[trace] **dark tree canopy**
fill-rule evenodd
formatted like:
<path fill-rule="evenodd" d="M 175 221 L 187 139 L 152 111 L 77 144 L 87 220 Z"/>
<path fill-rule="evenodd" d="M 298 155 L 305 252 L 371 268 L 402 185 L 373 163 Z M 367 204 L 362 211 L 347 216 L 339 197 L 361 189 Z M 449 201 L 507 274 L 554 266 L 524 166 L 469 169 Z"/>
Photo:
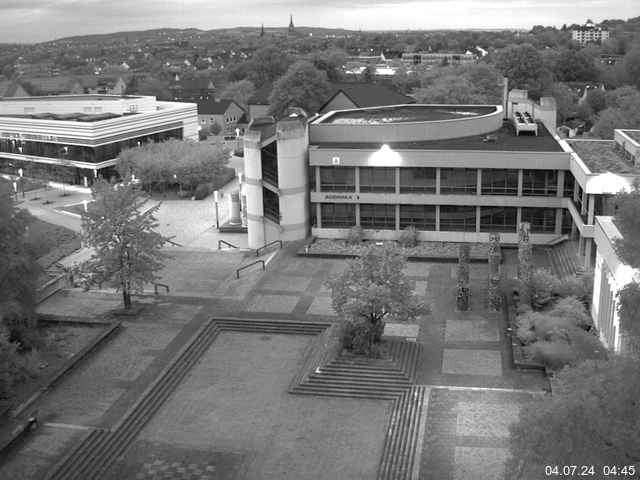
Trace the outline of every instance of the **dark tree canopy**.
<path fill-rule="evenodd" d="M 504 76 L 508 77 L 510 88 L 520 88 L 529 90 L 534 94 L 540 95 L 542 91 L 550 85 L 552 81 L 551 73 L 544 66 L 544 62 L 542 56 L 538 50 L 530 44 L 510 45 L 496 52 L 495 57 L 495 66 Z"/>
<path fill-rule="evenodd" d="M 615 223 L 623 238 L 616 240 L 614 245 L 617 253 L 623 261 L 634 268 L 640 268 L 640 217 L 638 213 L 640 210 L 640 192 L 636 181 L 636 188 L 629 192 L 621 192 L 616 195 L 614 201 L 616 208 L 614 219 Z"/>
<path fill-rule="evenodd" d="M 308 61 L 299 61 L 289 67 L 286 74 L 277 81 L 269 98 L 270 104 L 270 114 L 280 118 L 285 115 L 288 108 L 293 107 L 299 107 L 303 109 L 310 115 L 315 114 L 328 98 L 330 91 L 330 86 L 327 80 L 325 72 L 318 70 Z"/>

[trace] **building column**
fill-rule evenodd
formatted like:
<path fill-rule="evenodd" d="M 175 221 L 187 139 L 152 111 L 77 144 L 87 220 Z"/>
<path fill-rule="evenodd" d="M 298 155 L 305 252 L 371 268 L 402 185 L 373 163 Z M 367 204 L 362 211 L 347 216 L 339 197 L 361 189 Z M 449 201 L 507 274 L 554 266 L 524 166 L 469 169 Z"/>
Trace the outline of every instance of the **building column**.
<path fill-rule="evenodd" d="M 355 189 L 356 193 L 360 193 L 360 167 L 354 167 L 355 169 Z"/>
<path fill-rule="evenodd" d="M 440 195 L 441 174 L 441 170 L 440 167 L 436 167 L 436 190 L 435 194 Z M 437 207 L 436 212 L 437 217 L 439 214 L 439 210 Z"/>
<path fill-rule="evenodd" d="M 482 169 L 478 168 L 477 171 L 477 178 L 476 193 L 477 195 L 481 195 L 482 193 Z"/>
<path fill-rule="evenodd" d="M 595 199 L 595 195 L 594 194 L 590 194 L 587 196 L 588 200 L 588 217 L 587 217 L 589 226 L 594 224 Z"/>
<path fill-rule="evenodd" d="M 355 221 L 356 221 L 355 225 L 359 226 L 361 225 L 360 218 L 360 205 L 361 204 L 357 203 L 355 205 Z"/>
<path fill-rule="evenodd" d="M 395 193 L 397 196 L 400 192 L 400 168 L 396 166 L 394 176 L 395 174 Z"/>
<path fill-rule="evenodd" d="M 316 192 L 321 192 L 321 182 L 320 167 L 318 166 L 313 166 L 315 167 L 310 167 L 315 169 L 315 173 L 314 174 L 315 176 Z"/>
<path fill-rule="evenodd" d="M 480 206 L 476 206 L 476 230 L 475 228 L 476 233 L 479 233 L 480 231 L 480 224 L 481 212 L 481 208 Z"/>
<path fill-rule="evenodd" d="M 557 184 L 557 197 L 563 197 L 564 195 L 564 190 L 565 172 L 564 170 L 560 170 L 558 171 Z"/>
<path fill-rule="evenodd" d="M 436 231 L 440 231 L 440 205 L 436 205 L 435 214 L 436 212 L 436 222 L 435 229 Z M 439 179 L 439 174 L 438 177 Z"/>
<path fill-rule="evenodd" d="M 591 263 L 592 247 L 593 243 L 593 239 L 591 238 L 585 238 L 585 247 L 584 262 L 583 266 L 586 270 L 590 270 L 592 268 Z"/>
<path fill-rule="evenodd" d="M 582 192 L 581 201 L 581 212 L 580 210 L 581 215 L 584 215 L 586 212 L 587 214 L 587 205 L 588 195 L 587 195 L 585 190 L 583 188 Z"/>
<path fill-rule="evenodd" d="M 397 204 L 395 206 L 395 230 L 398 231 L 400 230 L 400 206 L 401 205 Z"/>
<path fill-rule="evenodd" d="M 316 211 L 316 218 L 317 228 L 322 228 L 322 224 L 321 205 L 320 203 L 316 203 L 315 205 Z"/>
<path fill-rule="evenodd" d="M 562 227 L 563 209 L 561 208 L 557 208 L 556 210 L 555 225 L 554 233 L 557 235 L 561 235 L 562 231 Z"/>
<path fill-rule="evenodd" d="M 516 223 L 518 229 L 522 221 L 522 211 L 521 207 L 518 207 L 517 210 L 517 214 Z"/>
<path fill-rule="evenodd" d="M 517 194 L 518 196 L 522 196 L 523 194 L 523 169 L 519 169 L 518 172 L 518 181 Z"/>

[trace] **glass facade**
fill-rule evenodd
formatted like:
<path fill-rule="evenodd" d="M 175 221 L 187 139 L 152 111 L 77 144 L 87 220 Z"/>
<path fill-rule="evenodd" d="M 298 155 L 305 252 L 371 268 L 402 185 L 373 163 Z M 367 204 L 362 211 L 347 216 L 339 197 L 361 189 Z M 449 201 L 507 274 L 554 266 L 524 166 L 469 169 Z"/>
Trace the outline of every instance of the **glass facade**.
<path fill-rule="evenodd" d="M 526 196 L 556 196 L 557 192 L 558 170 L 524 170 L 523 172 L 523 187 L 522 194 Z"/>
<path fill-rule="evenodd" d="M 355 192 L 355 169 L 352 167 L 320 167 L 320 184 L 321 191 Z"/>
<path fill-rule="evenodd" d="M 395 168 L 379 167 L 364 167 L 360 169 L 360 192 L 370 192 L 391 193 L 395 193 Z"/>
<path fill-rule="evenodd" d="M 0 138 L 0 152 L 20 154 L 85 162 L 90 163 L 98 163 L 116 158 L 122 150 L 135 147 L 145 143 L 166 141 L 171 138 L 182 139 L 182 127 L 155 134 L 142 136 L 122 141 L 94 147 L 88 146 L 79 146 L 27 140 Z"/>
<path fill-rule="evenodd" d="M 377 229 L 390 229 L 395 230 L 395 205 L 381 204 L 360 204 L 360 223 L 362 228 Z"/>
<path fill-rule="evenodd" d="M 355 204 L 333 203 L 323 203 L 321 206 L 321 222 L 323 228 L 348 228 L 356 225 L 356 217 Z"/>
<path fill-rule="evenodd" d="M 400 205 L 400 228 L 403 229 L 407 227 L 412 226 L 419 230 L 433 231 L 436 230 L 436 205 Z"/>
<path fill-rule="evenodd" d="M 436 194 L 436 168 L 428 168 L 400 168 L 400 193 L 417 193 Z"/>
<path fill-rule="evenodd" d="M 447 231 L 476 232 L 476 206 L 452 206 L 444 205 L 440 207 L 440 231 Z"/>
<path fill-rule="evenodd" d="M 278 186 L 278 172 L 277 149 L 277 142 L 274 141 L 261 149 L 261 160 L 262 178 L 275 186 Z"/>
<path fill-rule="evenodd" d="M 523 207 L 521 210 L 521 218 L 523 222 L 529 222 L 531 225 L 531 233 L 555 233 L 555 216 L 556 208 L 539 208 Z"/>
<path fill-rule="evenodd" d="M 280 222 L 279 199 L 278 195 L 270 190 L 263 187 L 263 205 L 264 217 L 274 222 L 278 223 Z"/>
<path fill-rule="evenodd" d="M 440 194 L 469 194 L 473 195 L 477 194 L 477 169 L 455 168 L 441 168 L 440 173 L 441 177 L 440 182 Z"/>
<path fill-rule="evenodd" d="M 567 170 L 564 175 L 563 196 L 569 198 L 573 198 L 573 194 L 575 186 L 575 179 L 572 173 Z"/>
<path fill-rule="evenodd" d="M 481 191 L 483 195 L 517 195 L 518 191 L 518 170 L 512 169 L 482 169 L 481 174 Z"/>
<path fill-rule="evenodd" d="M 516 232 L 517 226 L 517 207 L 481 207 L 480 218 L 480 232 L 497 232 L 512 233 Z"/>

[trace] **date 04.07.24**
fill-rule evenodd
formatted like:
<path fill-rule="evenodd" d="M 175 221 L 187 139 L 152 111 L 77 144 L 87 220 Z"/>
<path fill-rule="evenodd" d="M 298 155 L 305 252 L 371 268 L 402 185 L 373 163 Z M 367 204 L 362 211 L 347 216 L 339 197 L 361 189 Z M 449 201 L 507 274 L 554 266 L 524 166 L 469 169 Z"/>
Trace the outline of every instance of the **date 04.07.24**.
<path fill-rule="evenodd" d="M 607 465 L 599 467 L 591 465 L 547 465 L 545 468 L 545 476 L 550 477 L 588 477 L 601 476 L 613 478 L 626 478 L 630 479 L 635 478 L 638 471 L 635 465 Z"/>

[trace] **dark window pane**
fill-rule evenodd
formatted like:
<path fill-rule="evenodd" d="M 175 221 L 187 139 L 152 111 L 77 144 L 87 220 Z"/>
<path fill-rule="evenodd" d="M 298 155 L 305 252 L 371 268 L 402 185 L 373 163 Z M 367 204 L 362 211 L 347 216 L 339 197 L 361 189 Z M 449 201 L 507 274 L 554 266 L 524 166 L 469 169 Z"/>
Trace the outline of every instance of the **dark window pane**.
<path fill-rule="evenodd" d="M 321 220 L 322 228 L 346 228 L 354 226 L 356 223 L 355 208 L 355 204 L 327 203 L 323 203 L 321 206 Z"/>
<path fill-rule="evenodd" d="M 526 207 L 522 209 L 522 221 L 531 223 L 531 233 L 554 233 L 555 229 L 555 215 L 556 209 L 552 208 L 534 208 Z"/>
<path fill-rule="evenodd" d="M 264 217 L 269 219 L 277 223 L 280 222 L 279 201 L 278 195 L 270 190 L 263 188 L 263 205 Z"/>
<path fill-rule="evenodd" d="M 480 232 L 516 232 L 517 218 L 517 208 L 513 207 L 481 207 L 480 228 Z"/>
<path fill-rule="evenodd" d="M 471 194 L 475 195 L 477 192 L 477 169 L 453 168 L 441 168 L 440 172 L 441 176 L 440 189 L 440 194 Z"/>
<path fill-rule="evenodd" d="M 573 198 L 573 194 L 575 186 L 575 180 L 572 173 L 569 171 L 565 171 L 564 182 L 563 195 L 564 197 Z"/>
<path fill-rule="evenodd" d="M 569 234 L 572 232 L 573 226 L 573 218 L 570 213 L 568 209 L 562 209 L 562 220 L 561 233 L 564 234 Z"/>
<path fill-rule="evenodd" d="M 332 191 L 351 192 L 355 191 L 355 169 L 351 167 L 320 167 L 320 171 L 321 191 Z"/>
<path fill-rule="evenodd" d="M 395 229 L 395 205 L 377 204 L 360 204 L 360 223 L 363 228 L 380 229 Z"/>
<path fill-rule="evenodd" d="M 518 187 L 518 171 L 511 169 L 482 169 L 481 175 L 482 177 L 482 195 L 517 195 Z"/>
<path fill-rule="evenodd" d="M 476 208 L 473 206 L 440 206 L 440 231 L 455 231 L 476 232 Z"/>
<path fill-rule="evenodd" d="M 395 193 L 395 168 L 379 167 L 365 167 L 360 169 L 360 192 L 380 192 Z"/>
<path fill-rule="evenodd" d="M 400 205 L 400 228 L 403 229 L 410 226 L 414 226 L 418 230 L 427 230 L 434 231 L 436 227 L 436 205 Z"/>
<path fill-rule="evenodd" d="M 400 193 L 436 193 L 436 168 L 400 168 Z"/>
<path fill-rule="evenodd" d="M 277 150 L 277 143 L 275 141 L 261 149 L 261 156 L 262 178 L 276 186 L 278 185 L 278 173 Z"/>
<path fill-rule="evenodd" d="M 523 172 L 523 195 L 532 196 L 556 196 L 557 192 L 557 188 L 558 172 L 555 170 L 527 170 L 526 168 Z"/>

